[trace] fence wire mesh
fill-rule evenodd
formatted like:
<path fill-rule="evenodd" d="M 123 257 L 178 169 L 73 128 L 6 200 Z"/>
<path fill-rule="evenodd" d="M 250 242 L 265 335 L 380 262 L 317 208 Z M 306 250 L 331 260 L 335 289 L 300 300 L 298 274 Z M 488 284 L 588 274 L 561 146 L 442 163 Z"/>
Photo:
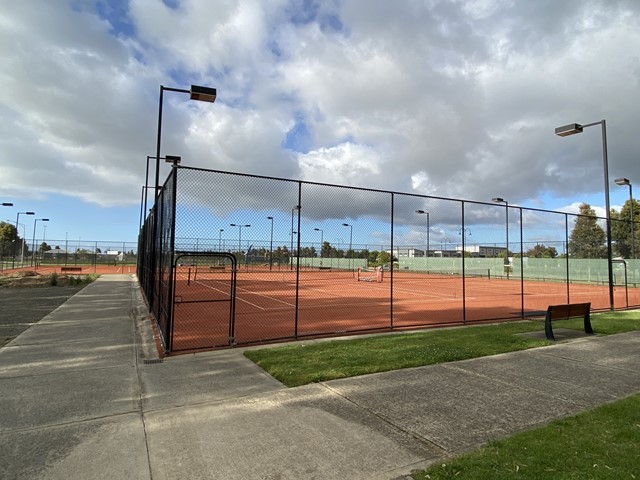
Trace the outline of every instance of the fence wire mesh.
<path fill-rule="evenodd" d="M 602 230 L 605 219 L 512 206 L 504 202 L 486 203 L 175 166 L 139 234 L 138 276 L 167 352 L 347 333 L 459 324 L 539 315 L 549 304 L 589 301 L 594 309 L 610 309 L 607 250 L 603 238 L 579 237 L 585 223 L 595 232 Z M 635 258 L 613 261 L 616 307 L 640 306 Z M 621 247 L 630 222 L 618 221 L 615 228 Z"/>

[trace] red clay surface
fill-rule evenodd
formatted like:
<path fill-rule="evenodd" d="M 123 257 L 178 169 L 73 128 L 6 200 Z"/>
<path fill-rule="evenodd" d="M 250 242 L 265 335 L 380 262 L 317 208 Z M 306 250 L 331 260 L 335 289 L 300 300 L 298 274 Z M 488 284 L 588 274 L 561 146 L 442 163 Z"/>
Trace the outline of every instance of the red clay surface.
<path fill-rule="evenodd" d="M 610 308 L 608 286 L 576 284 L 567 285 L 560 283 L 525 281 L 523 296 L 520 279 L 492 278 L 470 278 L 435 276 L 413 273 L 393 273 L 393 304 L 390 299 L 392 284 L 387 272 L 383 283 L 357 281 L 355 272 L 333 271 L 301 271 L 299 293 L 296 300 L 295 271 L 247 271 L 240 268 L 237 273 L 234 337 L 237 344 L 265 342 L 280 339 L 317 335 L 330 335 L 367 330 L 388 330 L 392 328 L 430 327 L 509 318 L 522 318 L 522 312 L 529 315 L 540 315 L 552 304 L 591 302 L 593 310 Z M 230 334 L 230 284 L 231 274 L 229 270 L 198 273 L 196 277 L 184 267 L 179 267 L 175 284 L 176 303 L 174 311 L 172 351 L 228 346 Z M 628 288 L 628 303 L 624 287 L 615 287 L 615 304 L 619 308 L 640 304 L 640 289 Z M 298 302 L 298 315 L 296 320 L 296 302 Z"/>
<path fill-rule="evenodd" d="M 40 265 L 37 267 L 26 267 L 18 269 L 5 269 L 0 272 L 3 275 L 10 275 L 16 273 L 27 271 L 36 271 L 38 274 L 45 275 L 53 273 L 64 274 L 122 274 L 136 274 L 136 265 L 78 265 L 70 263 L 67 265 Z M 70 270 L 79 268 L 80 271 Z"/>

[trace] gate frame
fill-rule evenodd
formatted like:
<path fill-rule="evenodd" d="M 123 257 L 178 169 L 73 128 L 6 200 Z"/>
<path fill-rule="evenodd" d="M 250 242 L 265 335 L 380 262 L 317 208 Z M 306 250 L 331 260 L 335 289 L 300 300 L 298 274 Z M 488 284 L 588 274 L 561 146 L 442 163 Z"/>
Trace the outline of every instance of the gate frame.
<path fill-rule="evenodd" d="M 226 258 L 231 261 L 230 297 L 229 300 L 230 305 L 229 320 L 228 345 L 232 347 L 236 346 L 235 331 L 235 315 L 236 293 L 237 260 L 235 255 L 227 252 L 208 252 L 186 251 L 176 251 L 172 263 L 172 289 L 170 297 L 171 306 L 170 304 L 169 329 L 170 333 L 166 348 L 165 353 L 169 354 L 173 349 L 174 322 L 175 314 L 175 304 L 177 265 L 178 261 L 184 257 L 211 257 Z M 201 348 L 212 348 L 210 346 Z"/>

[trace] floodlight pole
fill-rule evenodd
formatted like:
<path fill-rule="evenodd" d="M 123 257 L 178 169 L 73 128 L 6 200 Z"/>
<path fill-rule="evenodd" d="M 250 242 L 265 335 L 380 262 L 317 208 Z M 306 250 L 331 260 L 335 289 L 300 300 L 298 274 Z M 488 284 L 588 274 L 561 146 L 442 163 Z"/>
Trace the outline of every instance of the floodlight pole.
<path fill-rule="evenodd" d="M 16 223 L 16 235 L 18 232 L 19 217 L 21 214 L 30 215 L 35 215 L 35 212 L 29 211 L 25 212 L 17 212 Z M 12 261 L 12 269 L 15 268 L 16 249 L 14 247 L 14 253 Z M 23 240 L 23 244 L 22 255 L 24 252 L 24 237 Z M 23 232 L 23 236 L 27 235 L 26 234 L 26 225 L 25 227 L 25 231 Z M 21 262 L 23 259 L 22 257 Z"/>
<path fill-rule="evenodd" d="M 506 211 L 506 252 L 504 262 L 507 278 L 508 280 L 510 274 L 509 247 L 509 206 L 508 201 L 504 200 L 504 198 L 496 197 L 491 200 L 496 203 L 504 203 Z"/>
<path fill-rule="evenodd" d="M 230 224 L 230 226 L 239 228 L 239 243 L 238 256 L 240 256 L 241 248 L 242 250 L 241 243 L 241 236 L 242 228 L 245 227 L 251 227 L 251 225 L 249 224 L 243 224 L 245 225 L 237 224 Z"/>
<path fill-rule="evenodd" d="M 295 211 L 300 209 L 300 206 L 296 206 L 292 208 L 291 219 L 291 247 L 289 254 L 290 270 L 293 270 L 293 237 L 294 233 L 296 233 L 294 230 L 294 213 Z"/>
<path fill-rule="evenodd" d="M 267 219 L 270 220 L 271 224 L 270 235 L 270 246 L 269 261 L 269 265 L 270 271 L 272 270 L 273 262 L 272 253 L 273 255 L 273 237 L 274 219 L 272 216 L 268 216 Z"/>
<path fill-rule="evenodd" d="M 555 134 L 562 137 L 572 135 L 578 133 L 582 133 L 583 129 L 588 127 L 601 125 L 604 176 L 604 189 L 606 209 L 606 226 L 607 248 L 608 276 L 610 304 L 610 310 L 614 311 L 614 294 L 613 273 L 612 262 L 613 264 L 611 229 L 610 209 L 609 186 L 608 163 L 607 141 L 606 134 L 606 120 L 604 120 L 583 125 L 579 124 L 569 124 L 555 129 Z"/>
<path fill-rule="evenodd" d="M 345 223 L 342 224 L 342 225 L 350 228 L 350 240 L 349 244 L 350 258 L 351 259 L 350 264 L 350 268 L 353 269 L 353 264 L 352 260 L 353 258 L 352 239 L 353 225 Z"/>
<path fill-rule="evenodd" d="M 314 228 L 314 231 L 319 231 L 321 235 L 320 248 L 320 252 L 321 266 L 322 264 L 322 257 L 323 239 L 323 229 L 318 228 Z"/>
<path fill-rule="evenodd" d="M 157 204 L 159 196 L 159 176 L 161 152 L 162 110 L 163 112 L 163 98 L 165 90 L 175 92 L 191 94 L 189 99 L 213 103 L 216 100 L 217 92 L 215 88 L 192 85 L 190 90 L 167 87 L 160 85 L 157 133 L 156 156 L 156 166 L 154 192 L 154 209 L 156 209 L 156 216 L 158 215 L 157 208 Z M 156 217 L 154 227 L 151 236 L 151 242 L 152 246 L 150 264 L 151 262 L 151 274 L 150 283 L 155 284 L 157 274 L 160 269 L 156 263 L 158 258 L 157 245 L 156 245 L 158 230 L 158 220 Z M 152 307 L 156 302 L 156 298 L 148 299 Z M 155 298 L 155 293 L 151 295 Z"/>
<path fill-rule="evenodd" d="M 425 256 L 427 257 L 429 256 L 430 248 L 430 213 L 423 210 L 416 210 L 415 213 L 418 214 L 425 214 L 426 216 L 426 245 L 427 251 L 426 249 Z"/>
<path fill-rule="evenodd" d="M 632 258 L 635 259 L 635 245 L 634 224 L 633 201 L 632 189 L 632 185 L 629 179 L 625 178 L 619 178 L 614 180 L 615 184 L 622 186 L 627 185 L 629 188 L 630 215 L 631 242 Z"/>
<path fill-rule="evenodd" d="M 36 248 L 35 241 L 36 231 L 36 227 L 37 221 L 47 222 L 50 220 L 47 218 L 44 218 L 40 219 L 35 219 L 34 221 L 33 236 L 32 243 L 33 247 L 32 256 L 32 260 L 31 264 L 33 267 L 35 260 L 35 256 Z"/>
<path fill-rule="evenodd" d="M 224 232 L 224 228 L 222 228 L 221 228 L 219 233 L 218 231 L 218 251 L 221 252 L 222 250 L 222 232 Z"/>

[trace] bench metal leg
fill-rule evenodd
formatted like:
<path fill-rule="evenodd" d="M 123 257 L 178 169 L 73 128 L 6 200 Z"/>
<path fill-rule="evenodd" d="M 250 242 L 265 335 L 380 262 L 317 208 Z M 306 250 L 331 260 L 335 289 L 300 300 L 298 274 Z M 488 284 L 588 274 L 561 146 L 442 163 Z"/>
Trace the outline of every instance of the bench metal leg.
<path fill-rule="evenodd" d="M 551 321 L 551 316 L 549 312 L 546 314 L 545 321 L 545 333 L 547 340 L 554 341 L 556 340 L 553 333 Z"/>
<path fill-rule="evenodd" d="M 585 316 L 584 319 L 584 329 L 585 333 L 590 334 L 594 334 L 590 321 L 590 312 L 588 311 Z"/>

